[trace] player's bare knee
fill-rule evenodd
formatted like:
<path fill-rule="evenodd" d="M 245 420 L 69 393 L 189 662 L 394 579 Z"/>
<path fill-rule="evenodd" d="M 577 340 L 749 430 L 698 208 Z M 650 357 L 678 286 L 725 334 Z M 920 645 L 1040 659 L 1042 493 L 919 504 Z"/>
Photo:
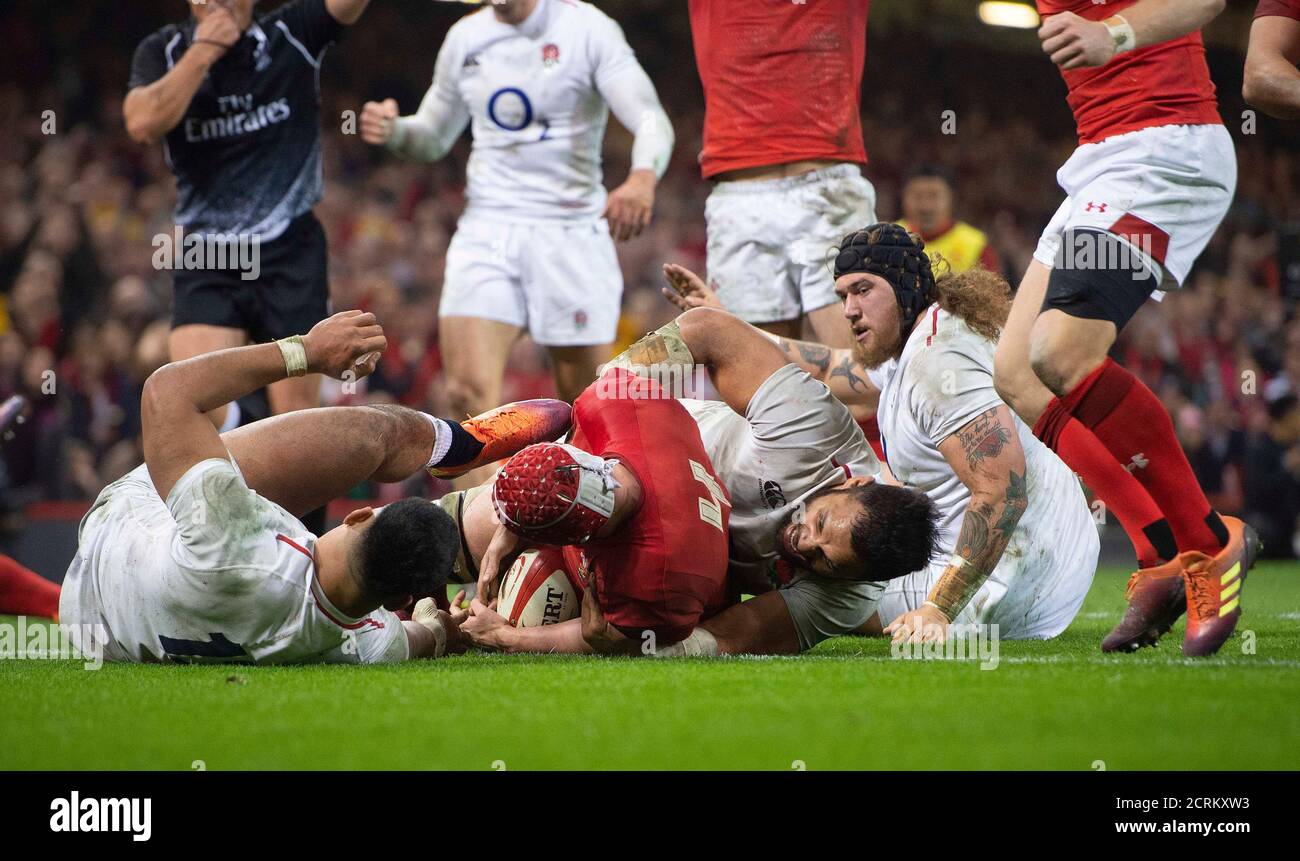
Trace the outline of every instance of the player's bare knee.
<path fill-rule="evenodd" d="M 1035 381 L 1033 370 L 1024 362 L 1022 357 L 1000 343 L 995 351 L 993 379 L 995 389 L 999 397 L 1014 409 L 1016 400 L 1027 385 Z"/>
<path fill-rule="evenodd" d="M 1018 371 L 1014 373 L 1004 371 L 999 373 L 995 365 L 994 380 L 994 389 L 1001 400 L 1018 412 L 1017 404 L 1024 386 L 1024 372 Z"/>
<path fill-rule="evenodd" d="M 1041 335 L 1037 329 L 1031 339 L 1029 360 L 1030 366 L 1037 379 L 1057 397 L 1064 396 L 1078 384 L 1090 369 L 1086 357 L 1077 350 L 1071 348 L 1068 342 L 1054 333 Z"/>
<path fill-rule="evenodd" d="M 470 375 L 448 375 L 446 382 L 446 393 L 453 416 L 475 415 L 497 405 L 489 402 L 497 397 L 496 387 L 487 380 Z"/>
<path fill-rule="evenodd" d="M 682 339 L 698 363 L 708 363 L 717 353 L 718 345 L 729 337 L 733 337 L 746 324 L 738 318 L 723 310 L 705 307 L 698 307 L 689 310 L 679 316 L 677 322 Z"/>
<path fill-rule="evenodd" d="M 403 406 L 394 404 L 371 404 L 363 406 L 371 420 L 370 436 L 387 450 L 395 448 L 406 436 L 428 424 L 427 420 L 415 411 Z"/>

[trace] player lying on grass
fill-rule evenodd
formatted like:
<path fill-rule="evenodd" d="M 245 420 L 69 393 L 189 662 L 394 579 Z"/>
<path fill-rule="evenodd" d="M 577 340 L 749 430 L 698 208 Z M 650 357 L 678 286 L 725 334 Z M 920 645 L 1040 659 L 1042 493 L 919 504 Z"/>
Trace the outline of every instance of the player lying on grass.
<path fill-rule="evenodd" d="M 639 654 L 687 639 L 698 623 L 726 606 L 729 501 L 716 478 L 696 427 L 680 403 L 622 369 L 612 369 L 583 392 L 575 403 L 573 431 L 568 444 L 531 445 L 510 459 L 493 480 L 490 492 L 474 495 L 464 521 L 473 533 L 493 535 L 482 557 L 468 634 L 477 644 L 522 651 Z M 489 608 L 502 561 L 528 544 L 563 548 L 563 563 L 585 588 L 582 617 L 543 627 L 515 629 Z"/>
<path fill-rule="evenodd" d="M 864 632 L 892 634 L 895 639 L 942 639 L 950 622 L 999 624 L 1001 637 L 1050 639 L 1063 631 L 1078 612 L 1094 576 L 1099 549 L 1097 531 L 1077 479 L 998 398 L 992 383 L 994 341 L 1010 307 L 1009 288 L 1003 280 L 981 268 L 935 278 L 922 240 L 896 225 L 876 224 L 845 237 L 834 261 L 835 286 L 857 340 L 851 351 L 782 339 L 779 352 L 819 377 L 842 402 L 875 404 L 888 466 L 898 480 L 927 494 L 940 509 L 943 556 L 921 571 L 886 583 L 875 616 Z M 718 306 L 716 297 L 693 272 L 672 266 L 666 268 L 673 289 L 664 292 L 681 307 Z"/>
<path fill-rule="evenodd" d="M 455 618 L 422 602 L 413 621 L 404 622 L 390 611 L 443 587 L 458 546 L 455 526 L 439 507 L 417 497 L 351 512 L 338 527 L 317 538 L 295 518 L 343 494 L 362 480 L 401 481 L 423 467 L 465 469 L 503 457 L 534 441 L 553 437 L 568 426 L 568 407 L 556 401 L 509 406 L 459 426 L 403 407 L 371 406 L 306 410 L 268 419 L 220 435 L 203 413 L 266 385 L 304 373 L 363 377 L 372 370 L 387 341 L 372 314 L 348 310 L 316 324 L 307 335 L 265 344 L 228 349 L 166 365 L 148 378 L 141 398 L 145 463 L 103 490 L 80 525 L 78 552 L 67 572 L 60 604 L 60 621 L 76 626 L 100 625 L 108 631 L 105 659 L 122 661 L 329 662 L 368 663 L 437 656 L 462 647 Z"/>
<path fill-rule="evenodd" d="M 703 619 L 688 638 L 658 654 L 798 653 L 830 637 L 852 632 L 872 616 L 884 582 L 926 567 L 937 541 L 935 506 L 920 492 L 875 482 L 880 466 L 847 409 L 806 372 L 792 365 L 766 334 L 729 315 L 706 310 L 689 313 L 640 341 L 613 362 L 615 376 L 631 368 L 680 380 L 697 364 L 707 369 L 723 401 L 658 402 L 659 390 L 641 378 L 637 410 L 651 403 L 698 435 L 703 445 L 701 467 L 720 478 L 730 502 L 729 599 L 741 593 L 763 593 Z M 443 505 L 458 516 L 467 553 L 457 562 L 460 578 L 494 576 L 500 554 L 489 546 L 502 532 L 494 520 L 491 496 L 486 487 L 444 497 Z M 552 651 L 576 643 L 576 633 L 561 643 L 562 625 L 515 629 L 478 601 L 462 630 L 477 644 L 512 651 Z M 576 405 L 578 428 L 617 402 L 609 397 L 626 389 L 599 382 Z M 678 502 L 688 520 L 723 499 L 687 478 L 688 498 Z M 668 446 L 659 458 L 673 455 L 672 437 L 656 429 L 645 436 L 645 443 Z M 602 623 L 590 601 L 584 603 L 585 623 L 598 632 Z M 618 563 L 617 536 L 610 535 L 609 565 Z M 481 574 L 472 567 L 474 559 L 482 559 Z"/>

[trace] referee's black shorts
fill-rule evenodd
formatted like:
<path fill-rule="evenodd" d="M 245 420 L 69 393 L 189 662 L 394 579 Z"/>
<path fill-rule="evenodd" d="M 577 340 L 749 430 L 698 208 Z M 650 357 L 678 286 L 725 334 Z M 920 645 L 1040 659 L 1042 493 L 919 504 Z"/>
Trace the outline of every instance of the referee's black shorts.
<path fill-rule="evenodd" d="M 328 259 L 327 243 L 323 228 L 312 212 L 308 211 L 294 219 L 281 236 L 260 246 L 260 276 L 252 280 L 243 280 L 238 269 L 175 270 L 173 274 L 174 293 L 172 311 L 172 327 L 201 324 L 245 330 L 252 342 L 262 342 L 305 333 L 329 314 Z"/>

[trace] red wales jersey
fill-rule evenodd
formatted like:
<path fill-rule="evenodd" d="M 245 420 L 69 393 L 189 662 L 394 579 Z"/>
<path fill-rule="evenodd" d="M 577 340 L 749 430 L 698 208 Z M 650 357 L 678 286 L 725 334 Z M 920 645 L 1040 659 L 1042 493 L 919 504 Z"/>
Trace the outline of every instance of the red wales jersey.
<path fill-rule="evenodd" d="M 1080 144 L 1094 143 L 1110 137 L 1150 127 L 1176 124 L 1197 125 L 1222 123 L 1200 33 L 1196 31 L 1181 37 L 1119 54 L 1102 66 L 1061 71 L 1069 92 L 1068 101 L 1075 117 Z M 1044 17 L 1068 11 L 1095 22 L 1123 12 L 1137 0 L 1037 0 L 1038 11 Z"/>

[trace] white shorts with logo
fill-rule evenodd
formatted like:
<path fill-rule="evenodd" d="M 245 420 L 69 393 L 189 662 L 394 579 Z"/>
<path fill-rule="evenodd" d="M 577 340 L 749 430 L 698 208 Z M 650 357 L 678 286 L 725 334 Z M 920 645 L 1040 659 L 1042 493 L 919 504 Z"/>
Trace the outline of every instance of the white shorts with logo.
<path fill-rule="evenodd" d="M 1236 187 L 1237 163 L 1231 136 L 1222 125 L 1169 125 L 1142 129 L 1078 147 L 1057 173 L 1058 182 L 1067 196 L 1043 233 L 1033 257 L 1044 265 L 1053 268 L 1064 230 L 1083 227 L 1101 229 L 1123 237 L 1146 259 L 1160 266 L 1162 290 L 1179 288 L 1228 210 Z"/>
<path fill-rule="evenodd" d="M 501 322 L 527 329 L 534 342 L 547 346 L 581 346 L 613 343 L 620 314 L 623 280 L 606 220 L 552 223 L 500 222 L 481 216 L 465 215 L 461 220 L 448 248 L 439 317 L 468 316 Z"/>
<path fill-rule="evenodd" d="M 721 301 L 729 311 L 754 324 L 796 319 L 806 313 L 837 302 L 830 265 L 831 251 L 847 233 L 875 222 L 876 191 L 855 164 L 840 164 L 783 179 L 717 182 L 706 202 L 708 279 L 716 284 Z"/>

